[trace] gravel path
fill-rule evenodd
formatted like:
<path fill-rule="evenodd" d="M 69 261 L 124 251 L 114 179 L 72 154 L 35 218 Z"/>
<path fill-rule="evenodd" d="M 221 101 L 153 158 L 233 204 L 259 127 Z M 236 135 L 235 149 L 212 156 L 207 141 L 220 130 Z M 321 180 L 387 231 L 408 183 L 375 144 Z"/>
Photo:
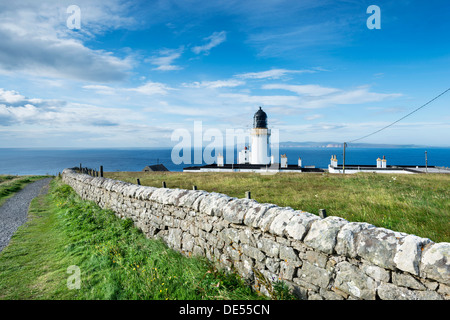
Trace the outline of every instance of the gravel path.
<path fill-rule="evenodd" d="M 29 184 L 10 198 L 6 200 L 0 208 L 0 252 L 7 246 L 13 234 L 14 234 L 18 227 L 25 223 L 27 220 L 29 206 L 33 198 L 48 191 L 48 185 L 52 178 L 45 178 Z"/>

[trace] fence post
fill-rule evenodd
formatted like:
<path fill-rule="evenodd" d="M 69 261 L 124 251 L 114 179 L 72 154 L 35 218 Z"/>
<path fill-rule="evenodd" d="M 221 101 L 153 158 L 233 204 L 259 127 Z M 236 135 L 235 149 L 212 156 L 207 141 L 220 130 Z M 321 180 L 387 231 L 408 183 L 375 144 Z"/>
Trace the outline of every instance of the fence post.
<path fill-rule="evenodd" d="M 164 180 L 162 183 L 162 187 L 165 188 L 166 188 L 166 183 Z"/>
<path fill-rule="evenodd" d="M 103 166 L 100 166 L 100 177 L 103 177 Z"/>
<path fill-rule="evenodd" d="M 141 179 L 137 178 L 137 184 L 140 185 L 141 185 L 140 180 Z"/>
<path fill-rule="evenodd" d="M 323 219 L 327 217 L 326 210 L 324 209 L 319 209 L 319 216 Z"/>
<path fill-rule="evenodd" d="M 248 199 L 251 199 L 251 192 L 250 191 L 246 191 L 245 193 L 245 197 Z"/>
<path fill-rule="evenodd" d="M 193 190 L 197 190 L 197 186 L 194 185 L 193 188 Z"/>

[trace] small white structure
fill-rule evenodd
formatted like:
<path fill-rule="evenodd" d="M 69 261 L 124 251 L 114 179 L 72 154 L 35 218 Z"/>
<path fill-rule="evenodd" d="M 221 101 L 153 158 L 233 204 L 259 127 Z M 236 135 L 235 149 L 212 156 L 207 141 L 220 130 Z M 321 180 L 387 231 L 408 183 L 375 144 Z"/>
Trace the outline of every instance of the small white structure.
<path fill-rule="evenodd" d="M 338 161 L 336 155 L 332 155 L 331 159 L 330 160 L 330 166 L 333 167 L 337 167 L 338 165 Z"/>
<path fill-rule="evenodd" d="M 298 159 L 298 167 L 302 167 L 302 160 L 300 156 Z"/>
<path fill-rule="evenodd" d="M 383 159 L 381 161 L 381 166 L 382 168 L 386 168 L 387 166 L 386 165 L 387 163 L 385 162 L 387 162 L 384 155 L 383 154 Z"/>
<path fill-rule="evenodd" d="M 286 154 L 282 155 L 281 156 L 281 164 L 280 162 L 281 168 L 288 168 L 288 163 Z"/>
<path fill-rule="evenodd" d="M 239 152 L 239 156 L 238 163 L 241 164 L 246 164 L 250 163 L 250 159 L 251 153 L 247 146 L 244 149 Z"/>
<path fill-rule="evenodd" d="M 222 156 L 219 152 L 219 155 L 217 157 L 217 166 L 219 167 L 223 167 L 224 165 L 224 159 L 223 154 Z"/>
<path fill-rule="evenodd" d="M 382 163 L 380 158 L 377 158 L 376 162 L 376 166 L 377 168 L 381 168 L 382 167 Z"/>

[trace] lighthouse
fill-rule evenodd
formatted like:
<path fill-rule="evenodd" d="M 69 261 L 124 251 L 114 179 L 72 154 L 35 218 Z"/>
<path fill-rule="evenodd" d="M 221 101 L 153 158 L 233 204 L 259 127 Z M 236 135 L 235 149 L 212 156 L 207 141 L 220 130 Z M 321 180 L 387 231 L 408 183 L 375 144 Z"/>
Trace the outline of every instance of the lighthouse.
<path fill-rule="evenodd" d="M 219 152 L 216 160 L 216 164 L 208 164 L 203 166 L 187 167 L 183 168 L 183 172 L 256 172 L 265 175 L 275 174 L 278 172 L 322 172 L 325 170 L 311 166 L 303 166 L 301 157 L 298 158 L 298 165 L 288 164 L 288 158 L 286 154 L 281 155 L 281 160 L 279 156 L 278 128 L 272 130 L 268 128 L 268 116 L 260 106 L 253 117 L 253 127 L 241 136 L 245 139 L 238 139 L 246 143 L 238 155 L 238 163 L 234 163 L 234 159 L 228 163 L 224 163 L 224 158 Z M 233 159 L 236 151 L 233 146 L 232 153 Z M 337 167 L 337 160 L 333 156 L 332 163 L 335 159 Z"/>
<path fill-rule="evenodd" d="M 267 115 L 260 106 L 259 109 L 255 114 L 253 120 L 253 127 L 251 131 L 251 143 L 250 164 L 270 164 L 270 157 L 269 140 L 271 133 L 267 126 Z"/>

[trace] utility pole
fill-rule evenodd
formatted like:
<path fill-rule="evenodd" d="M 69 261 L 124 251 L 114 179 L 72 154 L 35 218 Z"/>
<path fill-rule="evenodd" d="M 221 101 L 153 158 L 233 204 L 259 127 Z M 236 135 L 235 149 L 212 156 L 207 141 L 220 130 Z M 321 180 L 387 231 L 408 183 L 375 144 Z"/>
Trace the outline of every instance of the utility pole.
<path fill-rule="evenodd" d="M 425 161 L 426 173 L 428 173 L 427 166 L 427 151 L 425 151 Z"/>
<path fill-rule="evenodd" d="M 343 174 L 345 174 L 345 154 L 346 142 L 344 142 L 343 147 Z"/>

